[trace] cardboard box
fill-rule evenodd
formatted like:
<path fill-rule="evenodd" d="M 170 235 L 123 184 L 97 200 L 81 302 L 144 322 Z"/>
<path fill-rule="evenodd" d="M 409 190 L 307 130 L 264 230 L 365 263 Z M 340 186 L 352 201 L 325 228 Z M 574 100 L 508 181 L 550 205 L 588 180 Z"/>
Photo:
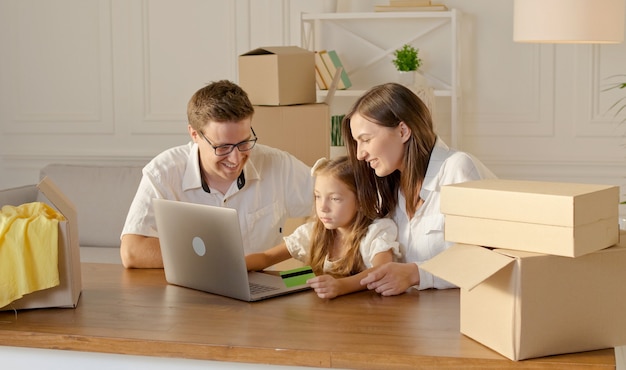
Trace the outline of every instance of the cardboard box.
<path fill-rule="evenodd" d="M 626 243 L 575 258 L 498 249 L 492 250 L 484 247 L 456 244 L 419 267 L 460 287 L 460 329 L 461 333 L 487 346 L 512 360 L 518 360 L 551 355 L 609 348 L 626 344 Z M 626 239 L 626 234 L 622 234 L 622 240 Z"/>
<path fill-rule="evenodd" d="M 37 185 L 27 186 L 0 191 L 0 205 L 7 205 L 18 206 L 25 203 L 38 201 L 47 203 L 63 214 L 66 220 L 59 223 L 58 243 L 59 247 L 58 262 L 60 284 L 55 287 L 30 293 L 2 308 L 0 310 L 27 309 L 54 307 L 76 307 L 82 289 L 77 217 L 76 209 L 73 204 L 47 176 Z"/>
<path fill-rule="evenodd" d="M 279 47 L 264 47 L 253 50 L 239 56 L 238 60 L 239 68 L 239 84 L 248 94 L 253 105 L 286 105 L 316 103 L 315 63 L 314 53 L 305 49 L 294 46 L 281 46 Z"/>
<path fill-rule="evenodd" d="M 329 158 L 330 144 L 330 117 L 329 106 L 324 103 L 313 104 L 285 106 L 254 106 L 255 112 L 252 122 L 252 126 L 259 138 L 258 142 L 270 146 L 289 152 L 311 167 L 321 157 Z"/>
<path fill-rule="evenodd" d="M 455 242 L 565 256 L 576 257 L 617 244 L 619 237 L 619 187 L 615 186 L 548 182 L 489 179 L 444 186 L 441 193 L 441 210 L 445 215 L 445 240 Z"/>

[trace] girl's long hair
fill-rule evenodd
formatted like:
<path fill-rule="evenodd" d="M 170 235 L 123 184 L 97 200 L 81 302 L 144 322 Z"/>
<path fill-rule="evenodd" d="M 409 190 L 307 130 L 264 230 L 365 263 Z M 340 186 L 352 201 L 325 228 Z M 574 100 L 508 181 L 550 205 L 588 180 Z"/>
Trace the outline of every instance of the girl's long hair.
<path fill-rule="evenodd" d="M 396 83 L 387 83 L 372 88 L 359 98 L 345 117 L 342 123 L 342 134 L 358 185 L 359 201 L 370 218 L 383 217 L 394 211 L 398 202 L 397 193 L 400 188 L 405 196 L 407 213 L 411 214 L 415 212 L 421 186 L 424 179 L 432 151 L 437 137 L 434 130 L 430 111 L 417 95 L 404 86 Z M 384 177 L 377 177 L 374 172 L 365 161 L 357 160 L 357 144 L 352 136 L 350 127 L 351 117 L 357 113 L 370 121 L 385 127 L 393 128 L 404 122 L 411 131 L 411 136 L 404 146 L 403 169 L 401 173 L 397 170 Z"/>
<path fill-rule="evenodd" d="M 336 158 L 319 163 L 314 169 L 314 176 L 330 176 L 344 183 L 355 195 L 357 203 L 357 212 L 349 227 L 350 231 L 343 243 L 344 252 L 341 258 L 336 261 L 332 271 L 323 271 L 324 262 L 332 248 L 337 234 L 337 229 L 330 230 L 326 229 L 321 221 L 317 217 L 314 226 L 311 241 L 309 263 L 316 274 L 326 273 L 336 277 L 350 276 L 365 270 L 365 265 L 360 250 L 360 244 L 373 220 L 363 212 L 358 199 L 357 187 L 352 166 L 346 156 Z"/>

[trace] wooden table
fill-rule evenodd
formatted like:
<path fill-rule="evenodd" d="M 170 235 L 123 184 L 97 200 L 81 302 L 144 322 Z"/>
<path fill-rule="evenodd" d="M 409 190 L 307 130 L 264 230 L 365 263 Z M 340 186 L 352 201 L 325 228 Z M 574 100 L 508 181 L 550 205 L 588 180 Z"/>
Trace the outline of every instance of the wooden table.
<path fill-rule="evenodd" d="M 162 269 L 128 270 L 119 265 L 105 264 L 82 264 L 83 290 L 77 309 L 44 309 L 19 311 L 16 319 L 15 312 L 0 312 L 0 345 L 124 354 L 317 367 L 371 369 L 455 368 L 529 368 L 585 368 L 608 369 L 615 368 L 614 350 L 610 349 L 513 362 L 459 332 L 459 293 L 458 289 L 417 291 L 394 297 L 383 297 L 368 291 L 353 294 L 330 300 L 319 299 L 311 290 L 255 303 L 248 303 L 167 284 Z"/>

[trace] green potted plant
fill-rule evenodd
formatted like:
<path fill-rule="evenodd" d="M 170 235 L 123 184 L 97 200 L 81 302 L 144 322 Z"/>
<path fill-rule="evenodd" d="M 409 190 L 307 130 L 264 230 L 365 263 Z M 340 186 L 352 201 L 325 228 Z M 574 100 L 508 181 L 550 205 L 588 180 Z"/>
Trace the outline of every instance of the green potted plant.
<path fill-rule="evenodd" d="M 400 48 L 395 50 L 393 54 L 395 58 L 392 61 L 398 72 L 398 82 L 403 85 L 408 87 L 413 90 L 432 112 L 434 107 L 435 99 L 433 88 L 419 70 L 422 65 L 422 60 L 418 57 L 419 50 L 409 44 L 405 44 Z"/>
<path fill-rule="evenodd" d="M 404 44 L 400 49 L 395 50 L 393 54 L 395 58 L 392 61 L 398 71 L 402 72 L 417 71 L 421 65 L 421 60 L 418 55 L 419 50 L 408 44 Z"/>
<path fill-rule="evenodd" d="M 392 61 L 398 72 L 398 82 L 408 87 L 412 87 L 415 83 L 416 75 L 422 63 L 422 62 L 418 55 L 419 49 L 415 48 L 409 44 L 404 44 L 401 48 L 397 49 L 393 52 L 394 59 Z M 424 76 L 421 75 L 416 77 L 419 79 Z"/>

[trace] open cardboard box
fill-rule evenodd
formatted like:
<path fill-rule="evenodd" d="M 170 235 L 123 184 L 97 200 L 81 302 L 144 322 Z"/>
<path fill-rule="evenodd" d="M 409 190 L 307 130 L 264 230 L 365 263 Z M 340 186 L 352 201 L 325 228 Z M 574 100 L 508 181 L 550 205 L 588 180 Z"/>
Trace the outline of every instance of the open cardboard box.
<path fill-rule="evenodd" d="M 255 131 L 264 144 L 289 152 L 309 166 L 313 166 L 318 159 L 324 157 L 330 157 L 330 109 L 340 78 L 342 68 L 337 70 L 324 101 L 319 103 L 284 106 L 256 106 L 252 124 Z"/>
<path fill-rule="evenodd" d="M 443 186 L 441 194 L 441 210 L 445 217 L 445 237 L 447 241 L 573 257 L 581 256 L 617 244 L 619 237 L 619 186 L 494 179 L 488 179 Z"/>
<path fill-rule="evenodd" d="M 253 105 L 280 105 L 307 104 L 316 102 L 315 61 L 313 52 L 296 46 L 274 46 L 254 49 L 239 56 L 238 61 L 238 83 L 247 93 Z"/>
<path fill-rule="evenodd" d="M 77 220 L 77 213 L 73 204 L 47 176 L 39 184 L 3 190 L 0 191 L 0 205 L 9 205 L 16 206 L 26 203 L 38 201 L 47 203 L 62 213 L 66 220 L 59 223 L 58 243 L 59 247 L 58 262 L 60 284 L 55 287 L 30 293 L 2 308 L 0 310 L 27 309 L 55 307 L 66 307 L 71 308 L 76 307 L 82 290 L 81 278 L 80 257 Z"/>
<path fill-rule="evenodd" d="M 622 233 L 622 244 L 574 258 L 500 249 L 491 249 L 474 245 L 456 244 L 419 267 L 460 287 L 460 332 L 487 346 L 512 360 L 518 360 L 560 354 L 616 347 L 626 343 L 626 235 Z"/>

